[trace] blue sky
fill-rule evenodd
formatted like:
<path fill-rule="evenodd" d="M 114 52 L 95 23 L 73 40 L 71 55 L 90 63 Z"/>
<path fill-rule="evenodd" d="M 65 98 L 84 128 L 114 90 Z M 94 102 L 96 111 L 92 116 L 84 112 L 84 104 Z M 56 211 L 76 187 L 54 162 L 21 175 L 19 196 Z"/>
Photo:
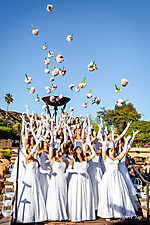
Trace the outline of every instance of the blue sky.
<path fill-rule="evenodd" d="M 71 98 L 71 100 L 67 106 L 67 111 L 71 107 L 75 108 L 74 116 L 90 114 L 94 117 L 101 106 L 107 109 L 113 109 L 117 99 L 121 98 L 126 99 L 130 98 L 130 101 L 136 108 L 138 112 L 144 114 L 142 120 L 150 120 L 149 110 L 150 111 L 149 101 L 150 91 L 149 85 L 150 81 L 150 15 L 149 11 L 150 5 L 150 1 L 132 0 L 106 0 L 95 0 L 91 1 L 87 0 L 75 0 L 77 1 L 61 0 L 54 1 L 38 0 L 27 1 L 21 0 L 1 1 L 0 16 L 1 34 L 0 39 L 1 43 L 0 60 L 0 74 L 1 78 L 0 99 L 0 108 L 6 109 L 6 104 L 3 97 L 7 92 L 13 94 L 14 102 L 10 105 L 9 110 L 21 112 L 25 110 L 25 105 L 29 105 L 30 113 L 33 111 L 39 114 L 41 114 L 43 102 L 35 102 L 36 94 L 31 95 L 25 87 L 27 86 L 24 81 L 26 73 L 33 78 L 30 86 L 34 86 L 40 97 L 46 96 L 45 86 L 50 86 L 50 81 L 51 73 L 48 75 L 44 73 L 45 66 L 44 59 L 47 55 L 48 51 L 42 49 L 43 44 L 47 41 L 48 49 L 54 52 L 54 57 L 61 53 L 64 57 L 64 63 L 60 64 L 52 59 L 49 68 L 51 72 L 54 66 L 60 68 L 64 65 L 67 71 L 66 76 L 62 77 L 59 75 L 54 82 L 58 87 L 54 94 L 62 94 Z M 86 110 L 82 107 L 83 103 L 88 101 L 85 94 L 92 88 L 92 95 L 101 97 L 101 105 L 90 105 L 91 99 Z M 71 91 L 68 86 L 72 82 L 76 86 L 86 75 L 88 84 L 86 88 L 79 92 Z M 128 79 L 129 83 L 120 93 L 115 93 L 114 88 L 114 83 L 121 87 L 119 80 L 122 78 Z M 95 61 L 99 69 L 93 72 L 87 71 L 87 66 L 91 61 Z M 38 28 L 40 32 L 38 36 L 33 36 L 31 24 Z M 73 34 L 75 39 L 71 42 L 67 42 L 65 37 L 69 34 Z M 52 4 L 54 8 L 53 12 L 49 13 L 46 10 L 47 4 Z"/>

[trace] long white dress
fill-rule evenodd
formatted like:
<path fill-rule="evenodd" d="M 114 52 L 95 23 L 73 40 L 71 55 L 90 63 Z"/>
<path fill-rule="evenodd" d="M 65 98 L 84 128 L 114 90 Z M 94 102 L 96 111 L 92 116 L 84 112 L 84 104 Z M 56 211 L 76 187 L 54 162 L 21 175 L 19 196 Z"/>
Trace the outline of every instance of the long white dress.
<path fill-rule="evenodd" d="M 18 197 L 17 207 L 18 211 L 17 221 L 21 223 L 25 223 L 40 222 L 47 220 L 47 217 L 45 204 L 43 196 L 37 174 L 36 175 L 37 169 L 37 162 L 34 162 L 32 161 L 26 165 L 26 169 L 25 176 L 22 182 L 22 189 L 19 189 Z"/>
<path fill-rule="evenodd" d="M 100 190 L 100 200 L 98 206 L 98 211 L 97 215 L 104 218 L 123 218 L 136 216 L 135 212 L 126 183 L 122 175 L 119 171 L 118 168 L 119 160 L 118 158 L 114 161 L 107 156 L 105 163 L 106 170 L 102 178 Z"/>
<path fill-rule="evenodd" d="M 133 184 L 128 171 L 125 165 L 126 157 L 125 155 L 122 160 L 119 163 L 119 170 L 123 176 L 127 185 L 129 191 L 130 197 L 134 206 L 135 210 L 139 210 L 137 209 L 140 208 L 140 204 L 138 202 L 138 198 L 136 196 L 137 192 Z"/>
<path fill-rule="evenodd" d="M 48 184 L 49 175 L 47 174 L 45 174 L 39 173 L 39 180 L 41 187 L 41 188 L 45 202 L 46 205 L 47 196 Z M 50 168 L 51 168 L 49 159 L 47 155 L 43 153 L 41 153 L 40 160 L 40 166 L 42 169 L 48 171 L 46 170 L 50 170 Z"/>
<path fill-rule="evenodd" d="M 22 142 L 22 146 L 20 150 L 19 148 L 19 166 L 18 181 L 18 188 L 20 188 L 20 185 L 22 181 L 24 178 L 26 167 L 25 161 L 26 159 L 27 154 L 25 148 L 25 138 Z M 14 184 L 14 189 L 16 186 L 16 181 L 17 169 L 18 159 L 18 155 L 17 157 L 14 164 L 13 168 L 11 172 L 11 176 L 8 181 L 11 182 L 15 183 Z"/>
<path fill-rule="evenodd" d="M 52 221 L 59 220 L 67 220 L 68 218 L 66 209 L 67 207 L 67 182 L 64 176 L 64 175 L 66 164 L 65 162 L 62 163 L 55 161 L 52 167 L 52 174 L 50 179 L 49 180 L 49 184 L 47 194 L 47 199 L 46 206 L 48 218 L 48 220 L 54 220 Z"/>
<path fill-rule="evenodd" d="M 93 191 L 94 196 L 95 208 L 96 210 L 98 207 L 98 203 L 100 200 L 99 195 L 99 191 L 101 183 L 101 181 L 103 174 L 100 164 L 99 157 L 99 156 L 100 155 L 96 156 L 90 161 L 88 162 L 89 166 L 87 170 L 91 180 Z"/>
<path fill-rule="evenodd" d="M 74 167 L 75 171 L 77 171 L 80 173 L 72 173 L 69 184 L 68 193 L 68 210 L 69 220 L 76 222 L 87 220 L 94 220 L 95 218 L 95 209 L 94 196 L 91 181 L 89 176 L 87 172 L 87 169 L 88 165 L 86 161 L 80 162 L 76 162 L 74 159 Z"/>

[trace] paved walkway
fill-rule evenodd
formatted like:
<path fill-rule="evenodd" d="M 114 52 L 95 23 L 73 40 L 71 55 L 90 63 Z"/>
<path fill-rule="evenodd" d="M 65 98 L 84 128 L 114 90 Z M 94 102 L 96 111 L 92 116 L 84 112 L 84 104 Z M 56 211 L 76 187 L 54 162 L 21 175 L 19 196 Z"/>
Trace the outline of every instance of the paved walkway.
<path fill-rule="evenodd" d="M 120 225 L 145 225 L 147 224 L 146 219 L 139 217 L 140 218 L 132 219 L 123 220 L 119 219 L 115 219 L 110 221 L 106 221 L 105 219 L 100 218 L 94 221 L 89 221 L 77 222 L 61 221 L 50 222 L 36 223 L 31 223 L 31 225 L 49 225 L 115 225 L 113 224 Z M 12 217 L 0 217 L 0 225 L 11 225 L 11 224 Z M 29 223 L 27 224 L 29 225 Z M 12 224 L 13 225 L 13 222 Z"/>

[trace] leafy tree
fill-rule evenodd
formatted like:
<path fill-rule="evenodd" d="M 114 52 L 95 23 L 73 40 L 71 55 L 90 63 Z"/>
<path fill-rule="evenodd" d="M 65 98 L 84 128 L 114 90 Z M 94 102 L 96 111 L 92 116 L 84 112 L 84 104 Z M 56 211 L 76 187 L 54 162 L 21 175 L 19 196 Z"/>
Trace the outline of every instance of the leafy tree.
<path fill-rule="evenodd" d="M 149 146 L 150 144 L 150 121 L 136 121 L 132 122 L 126 134 L 126 136 L 131 135 L 132 137 L 133 131 L 135 131 L 139 130 L 141 132 L 137 134 L 135 138 L 133 146 L 138 147 L 145 147 L 144 145 L 148 144 Z"/>
<path fill-rule="evenodd" d="M 124 102 L 122 107 L 115 106 L 114 110 L 109 110 L 111 109 L 106 110 L 105 107 L 102 107 L 100 111 L 97 112 L 97 119 L 101 119 L 99 118 L 102 117 L 106 125 L 107 124 L 108 126 L 112 126 L 116 129 L 115 132 L 119 134 L 124 130 L 127 125 L 128 122 L 132 120 L 133 121 L 137 121 L 141 118 L 141 114 L 138 113 L 136 109 L 137 108 L 134 108 L 133 104 L 129 103 L 127 104 Z"/>
<path fill-rule="evenodd" d="M 6 119 L 7 117 L 8 108 L 10 104 L 11 103 L 13 102 L 13 99 L 12 94 L 9 93 L 5 95 L 4 98 L 4 99 L 7 104 Z"/>

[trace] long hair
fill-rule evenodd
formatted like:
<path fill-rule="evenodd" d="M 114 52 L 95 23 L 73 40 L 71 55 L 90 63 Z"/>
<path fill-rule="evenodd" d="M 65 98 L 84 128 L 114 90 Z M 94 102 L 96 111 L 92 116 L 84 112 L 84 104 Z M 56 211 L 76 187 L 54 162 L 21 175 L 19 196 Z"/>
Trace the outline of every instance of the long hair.
<path fill-rule="evenodd" d="M 73 153 L 74 157 L 74 158 L 76 162 L 80 162 L 78 158 L 76 150 L 78 147 L 82 150 L 81 157 L 84 162 L 85 160 L 85 156 L 84 156 L 82 148 L 81 149 L 78 145 L 74 150 L 74 155 Z"/>
<path fill-rule="evenodd" d="M 109 156 L 109 150 L 112 148 L 107 148 L 106 153 L 107 156 Z"/>

